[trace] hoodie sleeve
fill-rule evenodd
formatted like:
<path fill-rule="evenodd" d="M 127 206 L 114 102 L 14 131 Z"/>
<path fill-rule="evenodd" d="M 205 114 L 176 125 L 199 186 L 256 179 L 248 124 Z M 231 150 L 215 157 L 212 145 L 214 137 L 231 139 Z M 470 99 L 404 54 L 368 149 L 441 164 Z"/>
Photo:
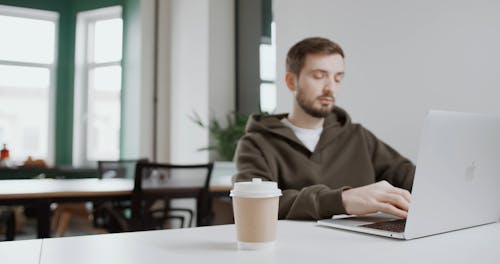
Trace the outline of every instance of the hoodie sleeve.
<path fill-rule="evenodd" d="M 394 186 L 411 191 L 415 172 L 415 165 L 410 161 L 401 155 L 395 150 L 380 140 L 372 133 L 368 130 L 364 128 L 365 135 L 370 153 L 371 153 L 371 158 L 377 181 L 386 180 Z"/>
<path fill-rule="evenodd" d="M 299 190 L 291 189 L 284 189 L 280 186 L 283 194 L 280 198 L 278 219 L 288 219 L 315 220 L 329 218 L 336 214 L 346 214 L 342 199 L 342 191 L 350 187 L 345 187 L 337 189 L 333 189 L 321 184 L 318 184 L 305 187 Z M 249 137 L 244 137 L 240 140 L 236 154 L 236 158 L 238 173 L 235 177 L 234 181 L 249 181 L 253 178 L 262 178 L 262 179 L 276 182 L 280 185 L 276 174 L 272 172 L 265 158 L 261 148 Z"/>
<path fill-rule="evenodd" d="M 333 189 L 321 184 L 317 184 L 302 188 L 301 190 L 288 189 L 283 191 L 283 195 L 280 200 L 279 211 L 279 219 L 311 220 L 316 220 L 330 218 L 334 215 L 342 214 L 346 214 L 342 199 L 342 191 L 351 188 L 349 187 L 345 187 L 337 189 Z"/>

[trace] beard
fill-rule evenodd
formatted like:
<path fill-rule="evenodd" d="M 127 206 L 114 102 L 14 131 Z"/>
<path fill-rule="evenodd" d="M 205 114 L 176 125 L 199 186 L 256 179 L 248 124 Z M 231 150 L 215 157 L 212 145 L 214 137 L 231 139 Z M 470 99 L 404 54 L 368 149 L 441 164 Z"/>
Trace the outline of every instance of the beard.
<path fill-rule="evenodd" d="M 307 99 L 301 89 L 299 89 L 296 96 L 296 101 L 297 99 L 298 104 L 302 109 L 305 112 L 313 117 L 318 118 L 324 118 L 328 116 L 332 111 L 334 106 L 335 101 L 335 97 L 332 95 L 326 95 L 320 96 L 312 100 L 307 100 Z M 328 104 L 322 104 L 319 108 L 314 105 L 315 101 L 323 97 L 328 97 L 333 99 L 332 103 Z"/>

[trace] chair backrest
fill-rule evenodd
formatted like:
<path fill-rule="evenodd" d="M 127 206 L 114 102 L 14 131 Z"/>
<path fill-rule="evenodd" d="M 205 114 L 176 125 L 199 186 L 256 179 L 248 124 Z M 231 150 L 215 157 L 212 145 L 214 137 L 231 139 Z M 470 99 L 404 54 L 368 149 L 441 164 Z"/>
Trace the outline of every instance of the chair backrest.
<path fill-rule="evenodd" d="M 136 230 L 144 229 L 144 225 L 146 222 L 147 213 L 154 201 L 163 199 L 184 198 L 192 198 L 199 199 L 198 204 L 201 202 L 208 202 L 209 186 L 214 163 L 187 165 L 179 165 L 160 163 L 137 163 L 135 172 L 134 189 L 132 197 L 132 220 Z"/>
<path fill-rule="evenodd" d="M 128 178 L 133 179 L 135 175 L 135 169 L 137 163 L 145 163 L 149 161 L 146 157 L 141 159 L 128 159 L 109 161 L 111 160 L 104 160 L 98 161 L 98 176 L 100 179 L 111 178 Z"/>

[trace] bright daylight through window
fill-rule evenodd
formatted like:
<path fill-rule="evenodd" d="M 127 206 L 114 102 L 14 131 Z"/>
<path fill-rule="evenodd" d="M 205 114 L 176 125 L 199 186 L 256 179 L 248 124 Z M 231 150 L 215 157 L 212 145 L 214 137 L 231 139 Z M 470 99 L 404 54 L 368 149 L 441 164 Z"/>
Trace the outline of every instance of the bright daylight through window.
<path fill-rule="evenodd" d="M 120 120 L 121 105 L 122 51 L 122 43 L 123 25 L 120 6 L 78 13 L 77 34 L 75 84 L 76 89 L 75 96 L 75 112 L 74 161 L 74 165 L 83 165 L 98 160 L 114 160 L 119 158 Z"/>
<path fill-rule="evenodd" d="M 260 76 L 261 80 L 260 91 L 260 110 L 263 112 L 272 113 L 276 110 L 277 100 L 277 90 L 275 82 L 276 78 L 276 57 L 275 24 L 273 21 L 271 24 L 271 38 L 264 38 L 260 46 Z"/>
<path fill-rule="evenodd" d="M 55 71 L 56 31 L 58 19 L 58 14 L 53 12 L 6 6 L 0 5 L 0 34 L 2 38 L 0 42 L 0 144 L 6 144 L 10 152 L 10 159 L 16 163 L 20 163 L 30 156 L 36 159 L 43 159 L 52 164 L 53 158 L 53 116 L 55 81 Z"/>

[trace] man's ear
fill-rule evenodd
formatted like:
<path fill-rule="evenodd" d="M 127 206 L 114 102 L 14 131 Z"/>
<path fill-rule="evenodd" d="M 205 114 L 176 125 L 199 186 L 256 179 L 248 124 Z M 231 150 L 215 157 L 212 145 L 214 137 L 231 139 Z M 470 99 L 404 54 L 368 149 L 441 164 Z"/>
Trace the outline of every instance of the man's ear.
<path fill-rule="evenodd" d="M 291 72 L 286 72 L 285 79 L 285 80 L 287 86 L 290 91 L 295 92 L 297 87 L 297 78 L 296 74 L 295 74 Z"/>

